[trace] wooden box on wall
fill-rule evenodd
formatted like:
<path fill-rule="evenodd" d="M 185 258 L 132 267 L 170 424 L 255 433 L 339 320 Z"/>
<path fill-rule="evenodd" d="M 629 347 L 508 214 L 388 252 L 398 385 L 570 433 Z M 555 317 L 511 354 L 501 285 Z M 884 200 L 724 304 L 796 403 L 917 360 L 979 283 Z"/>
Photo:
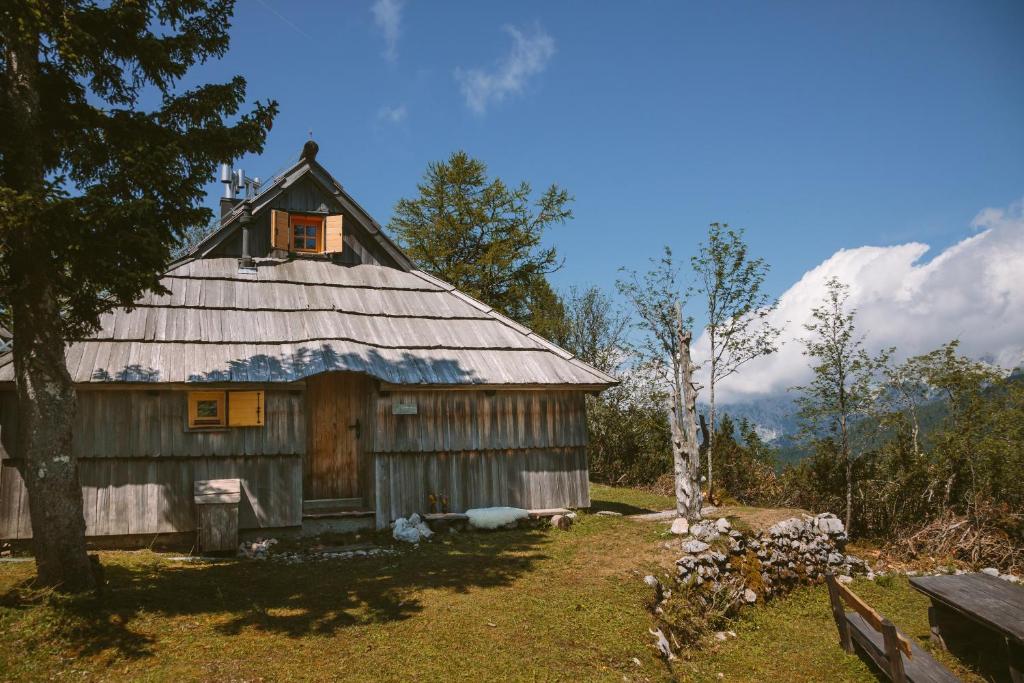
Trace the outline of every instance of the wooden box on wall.
<path fill-rule="evenodd" d="M 196 507 L 197 539 L 199 552 L 234 552 L 238 546 L 238 515 L 241 496 L 241 484 L 239 479 L 218 479 L 214 480 L 198 480 L 194 482 L 194 500 Z"/>

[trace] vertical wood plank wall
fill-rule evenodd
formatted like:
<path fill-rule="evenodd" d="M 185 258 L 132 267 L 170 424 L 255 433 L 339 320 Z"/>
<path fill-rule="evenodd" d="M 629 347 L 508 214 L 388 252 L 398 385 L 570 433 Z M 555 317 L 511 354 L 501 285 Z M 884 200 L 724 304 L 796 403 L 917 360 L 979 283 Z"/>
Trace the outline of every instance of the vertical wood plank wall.
<path fill-rule="evenodd" d="M 204 479 L 240 478 L 244 489 L 239 511 L 241 528 L 293 526 L 301 524 L 302 468 L 305 434 L 302 391 L 266 390 L 266 426 L 200 433 L 187 431 L 185 391 L 101 390 L 79 392 L 73 449 L 78 456 L 87 536 L 170 533 L 195 530 L 192 481 Z M 17 431 L 16 403 L 13 392 L 1 392 L 0 401 L 0 539 L 31 538 L 27 495 L 14 448 Z"/>
<path fill-rule="evenodd" d="M 381 526 L 398 517 L 429 511 L 428 494 L 448 496 L 451 512 L 472 508 L 503 505 L 528 508 L 585 507 L 590 505 L 586 448 L 585 393 L 577 391 L 508 391 L 451 390 L 445 391 L 394 391 L 376 398 L 374 442 L 377 526 Z M 416 415 L 394 414 L 396 404 L 416 405 Z"/>

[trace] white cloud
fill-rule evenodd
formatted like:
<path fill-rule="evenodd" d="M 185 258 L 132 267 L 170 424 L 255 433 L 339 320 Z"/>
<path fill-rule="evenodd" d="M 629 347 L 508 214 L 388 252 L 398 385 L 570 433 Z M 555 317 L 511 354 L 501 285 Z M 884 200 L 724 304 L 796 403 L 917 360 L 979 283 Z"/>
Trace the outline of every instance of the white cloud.
<path fill-rule="evenodd" d="M 927 352 L 955 338 L 961 339 L 961 350 L 972 357 L 989 359 L 1004 367 L 1013 367 L 1024 361 L 1024 199 L 1005 209 L 983 209 L 971 223 L 978 232 L 943 251 L 930 261 L 921 261 L 929 248 L 925 243 L 910 243 L 888 247 L 863 247 L 841 250 L 810 271 L 780 297 L 779 307 L 772 315 L 773 324 L 782 327 L 786 344 L 774 355 L 752 361 L 716 388 L 724 404 L 777 393 L 808 380 L 809 372 L 799 339 L 807 335 L 802 325 L 810 319 L 810 310 L 821 303 L 826 279 L 835 276 L 850 286 L 849 305 L 857 309 L 856 323 L 871 351 L 894 345 L 901 357 Z M 705 333 L 697 341 L 694 358 L 706 357 L 708 342 Z"/>
<path fill-rule="evenodd" d="M 377 116 L 378 120 L 393 124 L 397 124 L 403 122 L 407 117 L 407 110 L 405 104 L 401 104 L 393 107 L 387 106 L 382 106 L 378 111 Z"/>
<path fill-rule="evenodd" d="M 398 58 L 397 47 L 401 31 L 401 25 L 403 0 L 374 0 L 371 9 L 375 22 L 382 33 L 385 40 L 386 48 L 383 54 L 387 60 L 393 62 Z"/>
<path fill-rule="evenodd" d="M 455 78 L 460 84 L 467 106 L 477 114 L 483 114 L 491 103 L 499 103 L 509 96 L 522 92 L 529 78 L 542 72 L 555 52 L 555 40 L 539 26 L 535 26 L 529 35 L 513 26 L 507 26 L 503 28 L 513 39 L 512 49 L 491 72 L 483 69 L 456 69 Z"/>

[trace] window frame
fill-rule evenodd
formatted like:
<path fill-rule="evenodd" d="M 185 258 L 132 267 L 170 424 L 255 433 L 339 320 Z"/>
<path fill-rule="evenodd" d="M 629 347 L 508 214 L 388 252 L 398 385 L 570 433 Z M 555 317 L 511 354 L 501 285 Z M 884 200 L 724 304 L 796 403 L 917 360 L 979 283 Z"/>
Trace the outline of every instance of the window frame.
<path fill-rule="evenodd" d="M 190 430 L 218 430 L 227 428 L 227 390 L 199 390 L 187 392 L 187 425 Z M 202 401 L 212 401 L 217 403 L 217 415 L 216 422 L 206 421 L 213 418 L 200 418 L 198 414 L 198 404 Z"/>
<path fill-rule="evenodd" d="M 312 214 L 299 214 L 289 213 L 289 244 L 292 251 L 300 253 L 321 253 L 324 249 L 324 233 L 325 217 L 320 215 Z M 300 225 L 304 227 L 315 226 L 315 245 L 312 249 L 304 247 L 300 248 L 296 245 L 296 238 L 295 229 Z M 302 239 L 304 243 L 309 238 L 304 234 Z"/>

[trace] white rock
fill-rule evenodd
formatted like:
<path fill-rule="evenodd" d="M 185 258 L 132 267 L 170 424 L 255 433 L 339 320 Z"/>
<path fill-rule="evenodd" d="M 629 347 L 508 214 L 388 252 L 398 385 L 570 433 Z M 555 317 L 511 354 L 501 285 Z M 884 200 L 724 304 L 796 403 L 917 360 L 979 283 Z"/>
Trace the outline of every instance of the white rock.
<path fill-rule="evenodd" d="M 568 530 L 572 525 L 572 519 L 565 515 L 553 515 L 550 520 L 550 525 L 554 528 L 562 530 Z"/>
<path fill-rule="evenodd" d="M 529 518 L 529 512 L 524 509 L 509 507 L 492 507 L 488 508 L 470 509 L 465 511 L 471 526 L 480 529 L 496 529 L 500 527 L 509 526 L 520 520 Z"/>
<path fill-rule="evenodd" d="M 688 535 L 690 527 L 686 518 L 679 517 L 674 519 L 671 526 L 671 533 L 677 535 Z"/>
<path fill-rule="evenodd" d="M 755 603 L 757 599 L 757 595 L 753 590 L 749 589 L 745 589 L 743 594 L 743 598 L 746 603 Z"/>
<path fill-rule="evenodd" d="M 677 659 L 672 650 L 668 640 L 660 629 L 649 629 L 649 633 L 655 637 L 656 641 L 656 646 L 660 654 L 668 660 L 675 660 Z"/>
<path fill-rule="evenodd" d="M 1010 574 L 1002 574 L 998 577 L 1001 579 L 1013 583 L 1017 583 L 1021 580 L 1017 576 Z"/>
<path fill-rule="evenodd" d="M 722 631 L 721 631 L 714 633 L 714 638 L 719 641 L 723 641 L 727 640 L 727 636 L 726 632 Z"/>
<path fill-rule="evenodd" d="M 999 570 L 993 567 L 986 567 L 981 570 L 981 573 L 997 577 L 999 576 Z"/>
<path fill-rule="evenodd" d="M 842 575 L 838 577 L 837 576 L 837 580 L 840 584 L 847 585 L 851 584 L 853 581 L 853 577 L 846 575 Z"/>
<path fill-rule="evenodd" d="M 682 551 L 693 554 L 704 552 L 710 547 L 707 543 L 694 539 L 682 543 Z"/>
<path fill-rule="evenodd" d="M 394 522 L 393 531 L 393 539 L 400 541 L 415 544 L 419 543 L 421 535 L 420 532 L 415 525 L 411 525 L 409 521 L 405 518 L 399 518 Z"/>
<path fill-rule="evenodd" d="M 622 516 L 622 513 L 607 510 L 603 510 L 596 513 L 597 516 L 614 517 L 618 517 Z"/>
<path fill-rule="evenodd" d="M 718 532 L 723 534 L 728 532 L 732 529 L 731 525 L 727 519 L 723 517 L 716 520 L 715 527 Z"/>

